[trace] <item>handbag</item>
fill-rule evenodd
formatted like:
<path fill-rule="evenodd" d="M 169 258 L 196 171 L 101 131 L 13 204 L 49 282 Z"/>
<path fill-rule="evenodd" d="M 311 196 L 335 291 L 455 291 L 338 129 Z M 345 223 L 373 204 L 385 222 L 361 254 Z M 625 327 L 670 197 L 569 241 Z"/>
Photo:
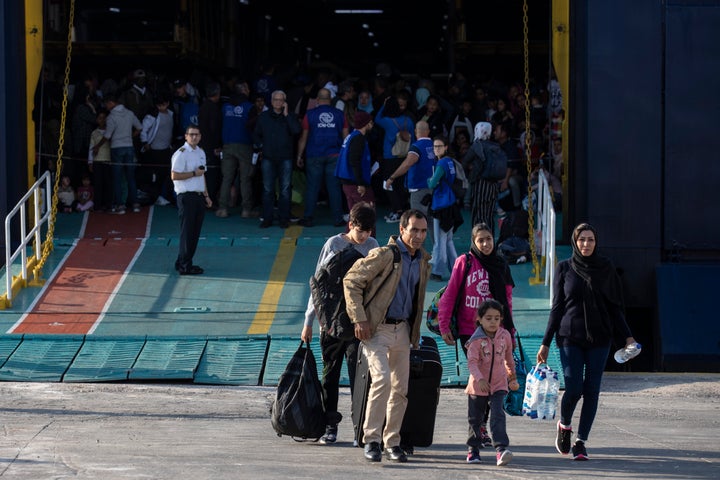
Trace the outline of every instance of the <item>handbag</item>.
<path fill-rule="evenodd" d="M 447 285 L 439 289 L 434 296 L 426 312 L 426 325 L 429 330 L 438 335 L 442 335 L 439 328 L 438 311 L 439 302 L 447 287 Z M 465 282 L 471 266 L 471 258 L 469 253 L 465 253 L 466 261 L 461 287 L 457 294 L 450 322 L 450 330 L 453 338 L 458 339 L 457 320 L 457 312 L 464 293 Z"/>
<path fill-rule="evenodd" d="M 513 356 L 515 367 L 516 379 L 519 385 L 518 391 L 509 391 L 502 406 L 507 414 L 513 416 L 523 416 L 523 405 L 525 394 L 525 389 L 527 372 L 524 355 L 520 342 L 519 336 L 516 335 L 518 347 L 517 351 L 513 349 Z"/>
<path fill-rule="evenodd" d="M 406 123 L 403 123 L 403 129 L 400 128 L 396 120 L 392 119 L 393 123 L 397 126 L 399 130 L 396 135 L 394 143 L 391 150 L 391 154 L 395 157 L 405 157 L 409 150 L 411 138 L 410 132 L 404 129 Z"/>

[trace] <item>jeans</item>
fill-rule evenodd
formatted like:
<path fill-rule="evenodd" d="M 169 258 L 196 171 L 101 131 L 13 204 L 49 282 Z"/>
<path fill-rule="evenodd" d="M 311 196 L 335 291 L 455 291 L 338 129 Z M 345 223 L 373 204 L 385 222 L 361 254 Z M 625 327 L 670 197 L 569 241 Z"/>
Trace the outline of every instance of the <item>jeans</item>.
<path fill-rule="evenodd" d="M 605 367 L 610 348 L 610 345 L 591 348 L 583 348 L 576 345 L 565 345 L 560 347 L 559 352 L 565 380 L 565 390 L 561 402 L 561 411 L 560 422 L 567 426 L 571 425 L 573 414 L 579 400 L 583 399 L 577 436 L 583 441 L 587 440 L 596 414 L 603 372 Z"/>
<path fill-rule="evenodd" d="M 466 443 L 469 447 L 482 448 L 482 444 L 480 436 L 481 428 L 487 420 L 486 412 L 489 404 L 490 410 L 490 420 L 489 424 L 493 447 L 499 451 L 503 450 L 509 445 L 509 441 L 506 430 L 506 417 L 503 408 L 504 399 L 507 394 L 507 391 L 497 391 L 487 396 L 468 395 L 468 421 L 469 425 L 468 436 Z"/>
<path fill-rule="evenodd" d="M 432 218 L 434 242 L 432 253 L 432 273 L 443 276 L 452 272 L 452 269 L 457 258 L 457 254 L 453 240 L 453 233 L 452 228 L 446 233 L 440 226 L 440 220 L 436 218 Z"/>
<path fill-rule="evenodd" d="M 272 222 L 273 216 L 273 211 L 276 195 L 275 185 L 277 180 L 280 189 L 278 203 L 279 218 L 281 222 L 288 222 L 290 218 L 291 186 L 292 166 L 292 159 L 275 160 L 264 158 L 261 163 L 263 179 L 263 214 L 264 222 Z"/>
<path fill-rule="evenodd" d="M 304 217 L 309 218 L 313 217 L 321 187 L 324 179 L 326 189 L 328 194 L 328 200 L 332 216 L 335 223 L 341 222 L 343 219 L 341 185 L 339 180 L 335 175 L 335 170 L 337 163 L 337 156 L 327 156 L 325 157 L 313 157 L 307 158 L 306 165 L 306 177 L 307 183 L 306 188 Z"/>
<path fill-rule="evenodd" d="M 111 148 L 112 171 L 113 183 L 113 203 L 116 207 L 122 204 L 122 185 L 121 176 L 124 172 L 126 179 L 128 192 L 127 201 L 128 205 L 133 205 L 137 203 L 137 190 L 135 176 L 135 156 L 134 149 L 131 145 L 130 147 L 123 147 Z"/>

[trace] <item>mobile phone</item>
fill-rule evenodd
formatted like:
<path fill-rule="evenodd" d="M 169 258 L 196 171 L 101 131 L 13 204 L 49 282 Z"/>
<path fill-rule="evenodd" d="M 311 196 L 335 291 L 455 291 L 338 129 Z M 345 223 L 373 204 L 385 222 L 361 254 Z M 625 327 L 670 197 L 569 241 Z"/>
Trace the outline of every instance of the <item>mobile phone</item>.
<path fill-rule="evenodd" d="M 205 170 L 206 169 L 205 165 L 200 165 L 198 168 L 201 170 Z"/>

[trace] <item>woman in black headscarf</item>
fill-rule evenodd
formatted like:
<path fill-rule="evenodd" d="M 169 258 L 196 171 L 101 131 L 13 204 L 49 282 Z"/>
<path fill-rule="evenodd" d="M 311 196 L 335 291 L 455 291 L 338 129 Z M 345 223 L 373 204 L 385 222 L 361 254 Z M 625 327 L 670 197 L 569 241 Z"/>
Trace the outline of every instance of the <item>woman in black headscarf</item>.
<path fill-rule="evenodd" d="M 555 447 L 562 454 L 572 453 L 575 460 L 587 460 L 586 443 L 596 414 L 602 377 L 613 339 L 622 338 L 626 345 L 636 343 L 625 320 L 621 283 L 612 262 L 597 252 L 597 233 L 593 226 L 582 222 L 573 230 L 572 241 L 573 254 L 571 258 L 557 264 L 554 279 L 554 297 L 546 331 L 537 355 L 537 363 L 546 363 L 550 344 L 554 336 L 559 348 L 565 382 L 565 390 L 561 403 L 561 413 Z M 571 423 L 574 410 L 581 397 L 583 401 L 576 441 L 571 447 L 572 428 Z"/>
<path fill-rule="evenodd" d="M 472 227 L 470 252 L 459 256 L 455 262 L 446 290 L 440 298 L 438 308 L 438 324 L 443 340 L 449 345 L 454 345 L 457 339 L 450 329 L 450 321 L 454 311 L 457 319 L 457 337 L 467 357 L 466 343 L 477 328 L 475 321 L 479 307 L 485 300 L 493 299 L 501 303 L 504 309 L 504 315 L 502 326 L 510 332 L 513 338 L 513 348 L 515 344 L 515 329 L 512 316 L 512 290 L 515 285 L 506 260 L 497 254 L 492 231 L 489 225 L 480 222 Z M 488 418 L 486 413 L 481 430 L 481 440 L 484 446 L 491 447 L 492 443 L 487 433 L 486 423 Z"/>

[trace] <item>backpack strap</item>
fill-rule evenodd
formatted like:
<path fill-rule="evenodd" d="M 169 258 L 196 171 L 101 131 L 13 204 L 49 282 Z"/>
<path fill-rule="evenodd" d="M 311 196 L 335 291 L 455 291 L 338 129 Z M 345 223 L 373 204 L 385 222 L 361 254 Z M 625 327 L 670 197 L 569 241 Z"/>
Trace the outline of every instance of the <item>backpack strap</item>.
<path fill-rule="evenodd" d="M 462 295 L 464 295 L 466 281 L 471 267 L 471 257 L 470 253 L 465 252 L 465 259 L 466 259 L 464 271 L 462 284 L 460 289 L 457 294 L 453 311 L 454 316 L 460 305 Z"/>

